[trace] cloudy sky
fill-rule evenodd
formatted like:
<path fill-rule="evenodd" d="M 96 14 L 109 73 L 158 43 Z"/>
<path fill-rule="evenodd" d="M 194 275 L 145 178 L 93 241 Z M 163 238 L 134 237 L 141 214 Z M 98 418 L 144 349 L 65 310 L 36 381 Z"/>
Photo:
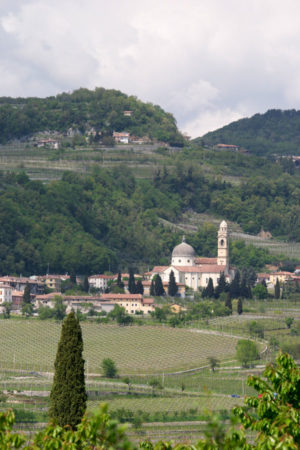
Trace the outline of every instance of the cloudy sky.
<path fill-rule="evenodd" d="M 224 125 L 234 120 L 273 108 L 300 108 L 300 0 L 294 0 L 138 0 L 0 0 L 0 96 L 48 96 L 82 87 L 93 88 L 97 86 L 117 89 L 146 101 L 160 105 L 176 117 L 180 129 L 195 137 Z"/>

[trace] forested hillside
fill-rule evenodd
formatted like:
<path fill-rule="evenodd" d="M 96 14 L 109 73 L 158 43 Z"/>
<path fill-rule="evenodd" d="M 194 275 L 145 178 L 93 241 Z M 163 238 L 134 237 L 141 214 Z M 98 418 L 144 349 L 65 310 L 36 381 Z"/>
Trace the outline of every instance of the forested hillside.
<path fill-rule="evenodd" d="M 257 233 L 262 226 L 276 235 L 300 241 L 300 182 L 285 173 L 272 182 L 261 177 L 250 179 L 237 187 L 213 177 L 204 176 L 199 169 L 181 165 L 171 174 L 165 168 L 157 172 L 153 180 L 136 179 L 130 169 L 123 167 L 108 169 L 94 168 L 93 172 L 86 177 L 66 171 L 61 180 L 43 184 L 37 181 L 30 181 L 25 173 L 13 174 L 3 174 L 0 179 L 0 250 L 1 254 L 0 273 L 45 273 L 48 263 L 52 272 L 74 271 L 85 274 L 127 268 L 131 265 L 144 267 L 168 263 L 172 248 L 181 241 L 182 233 L 174 232 L 160 224 L 159 217 L 176 223 L 184 211 L 192 209 L 197 212 L 208 212 L 216 214 L 221 218 L 229 219 L 239 222 L 247 232 Z M 212 256 L 216 254 L 216 227 L 206 226 L 199 229 L 197 233 L 187 237 L 199 255 Z M 247 249 L 233 243 L 233 262 L 260 267 L 269 260 L 266 253 L 252 248 Z"/>
<path fill-rule="evenodd" d="M 139 137 L 146 135 L 153 139 L 169 143 L 173 145 L 182 145 L 183 139 L 177 128 L 175 119 L 172 115 L 162 110 L 159 106 L 142 102 L 133 96 L 128 96 L 117 90 L 107 90 L 103 88 L 97 88 L 93 91 L 81 88 L 70 94 L 66 93 L 60 94 L 54 97 L 42 98 L 15 98 L 4 97 L 0 98 L 0 143 L 5 143 L 15 138 L 19 139 L 40 131 L 50 130 L 65 133 L 70 127 L 83 133 L 92 128 L 104 135 L 111 135 L 113 131 L 127 131 Z M 132 111 L 132 116 L 124 116 L 124 111 Z"/>
<path fill-rule="evenodd" d="M 246 149 L 250 152 L 259 155 L 267 154 L 294 155 L 300 154 L 300 111 L 292 110 L 282 110 L 272 109 L 263 114 L 256 114 L 252 117 L 239 120 L 212 132 L 206 134 L 201 138 L 194 140 L 209 145 L 214 145 L 220 143 L 237 145 Z"/>

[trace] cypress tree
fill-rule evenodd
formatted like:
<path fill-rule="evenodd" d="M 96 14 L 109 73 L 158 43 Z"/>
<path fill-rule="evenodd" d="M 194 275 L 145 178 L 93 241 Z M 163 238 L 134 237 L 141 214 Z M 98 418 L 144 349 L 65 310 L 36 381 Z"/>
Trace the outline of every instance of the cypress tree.
<path fill-rule="evenodd" d="M 130 269 L 129 272 L 129 276 L 128 287 L 129 293 L 134 294 L 136 293 L 136 285 L 134 275 L 133 269 Z"/>
<path fill-rule="evenodd" d="M 84 292 L 89 292 L 89 285 L 88 276 L 85 276 L 83 281 L 83 285 L 82 287 Z"/>
<path fill-rule="evenodd" d="M 142 294 L 142 296 L 144 292 L 144 288 L 141 280 L 138 280 L 136 284 L 136 293 L 138 294 Z"/>
<path fill-rule="evenodd" d="M 178 290 L 178 286 L 177 286 L 173 270 L 170 273 L 169 278 L 168 291 L 168 295 L 173 297 L 177 294 Z"/>
<path fill-rule="evenodd" d="M 151 280 L 150 290 L 150 294 L 151 296 L 155 296 L 155 290 L 154 279 Z"/>
<path fill-rule="evenodd" d="M 235 298 L 239 297 L 240 293 L 240 275 L 239 271 L 237 271 L 234 278 L 231 283 L 230 286 L 229 290 L 230 292 L 230 296 L 231 298 Z"/>
<path fill-rule="evenodd" d="M 74 284 L 78 283 L 77 282 L 76 278 L 76 274 L 74 270 L 75 269 L 71 269 L 70 274 L 70 282 Z"/>
<path fill-rule="evenodd" d="M 67 425 L 73 428 L 80 422 L 85 412 L 87 396 L 85 389 L 84 366 L 84 361 L 82 356 L 83 348 L 83 344 L 81 328 L 78 320 L 72 311 L 64 321 L 62 327 L 61 335 L 56 356 L 54 378 L 50 396 L 50 404 L 49 415 L 52 421 L 63 427 Z"/>
<path fill-rule="evenodd" d="M 279 299 L 280 297 L 280 284 L 278 278 L 277 278 L 274 291 L 274 295 L 275 299 Z"/>
<path fill-rule="evenodd" d="M 209 278 L 208 284 L 206 290 L 206 295 L 209 299 L 210 298 L 214 297 L 214 291 L 213 282 L 211 278 Z"/>
<path fill-rule="evenodd" d="M 157 274 L 155 278 L 154 284 L 154 288 L 155 296 L 161 296 L 165 295 L 165 289 L 164 291 L 162 280 L 159 274 Z"/>
<path fill-rule="evenodd" d="M 224 273 L 221 273 L 218 283 L 215 289 L 215 297 L 218 299 L 221 293 L 226 291 L 227 289 L 227 285 Z"/>
<path fill-rule="evenodd" d="M 227 296 L 225 302 L 225 307 L 227 307 L 231 312 L 232 314 L 232 303 L 230 294 L 228 291 Z"/>
<path fill-rule="evenodd" d="M 240 298 L 238 299 L 237 308 L 237 312 L 240 316 L 242 314 L 243 310 L 242 299 Z"/>
<path fill-rule="evenodd" d="M 27 282 L 25 287 L 23 295 L 22 308 L 22 314 L 27 316 L 31 316 L 33 313 L 33 305 L 31 302 L 30 287 L 28 282 Z"/>
<path fill-rule="evenodd" d="M 117 285 L 118 287 L 123 289 L 124 287 L 124 282 L 123 284 L 121 274 L 119 271 L 117 279 Z"/>

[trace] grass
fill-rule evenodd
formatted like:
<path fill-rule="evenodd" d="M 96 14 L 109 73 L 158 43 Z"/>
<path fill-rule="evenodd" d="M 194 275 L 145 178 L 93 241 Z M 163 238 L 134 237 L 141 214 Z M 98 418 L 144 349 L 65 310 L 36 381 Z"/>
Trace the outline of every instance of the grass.
<path fill-rule="evenodd" d="M 123 408 L 138 412 L 139 410 L 153 414 L 160 412 L 168 412 L 185 411 L 187 412 L 191 409 L 197 409 L 199 413 L 204 412 L 207 410 L 218 410 L 231 409 L 236 405 L 241 405 L 244 399 L 234 398 L 227 396 L 220 396 L 205 395 L 198 397 L 190 397 L 186 396 L 170 397 L 130 398 L 114 398 L 109 401 L 109 406 L 111 411 Z M 88 402 L 88 409 L 92 410 L 96 409 L 100 402 Z"/>
<path fill-rule="evenodd" d="M 145 374 L 180 371 L 198 367 L 207 363 L 207 357 L 213 355 L 222 360 L 232 357 L 235 352 L 236 338 L 227 337 L 199 332 L 196 333 L 186 329 L 175 329 L 167 327 L 136 326 L 128 327 L 87 323 L 82 323 L 84 346 L 84 356 L 88 373 L 100 373 L 100 365 L 103 358 L 110 357 L 116 362 L 120 374 Z M 1 321 L 0 334 L 1 343 L 0 358 L 1 367 L 45 371 L 53 371 L 53 366 L 60 333 L 61 325 L 52 321 L 26 320 L 9 320 Z"/>

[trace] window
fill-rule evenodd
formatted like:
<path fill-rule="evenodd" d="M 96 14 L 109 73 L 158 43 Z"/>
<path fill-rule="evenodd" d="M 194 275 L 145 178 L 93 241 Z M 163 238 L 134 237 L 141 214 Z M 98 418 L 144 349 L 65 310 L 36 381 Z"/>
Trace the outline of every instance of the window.
<path fill-rule="evenodd" d="M 190 262 L 189 258 L 187 261 L 188 262 Z"/>
<path fill-rule="evenodd" d="M 220 245 L 223 246 L 224 244 L 224 240 L 222 238 L 220 241 Z"/>
<path fill-rule="evenodd" d="M 181 259 L 179 259 L 178 262 L 181 262 Z"/>

